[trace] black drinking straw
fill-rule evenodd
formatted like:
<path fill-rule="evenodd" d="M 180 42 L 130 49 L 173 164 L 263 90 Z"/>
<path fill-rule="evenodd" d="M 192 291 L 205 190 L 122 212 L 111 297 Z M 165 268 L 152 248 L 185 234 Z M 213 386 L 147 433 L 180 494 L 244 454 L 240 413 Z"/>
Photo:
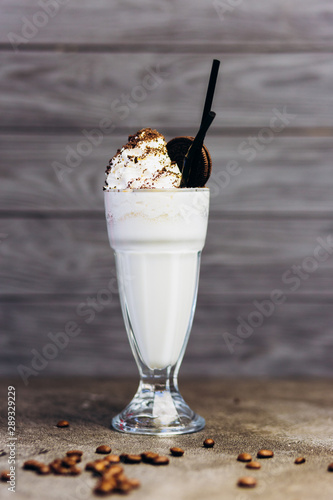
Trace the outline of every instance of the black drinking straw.
<path fill-rule="evenodd" d="M 191 169 L 197 154 L 201 150 L 206 133 L 216 115 L 211 109 L 220 64 L 219 60 L 214 59 L 212 65 L 209 82 L 207 90 L 203 113 L 200 128 L 184 159 L 182 173 L 181 187 L 187 187 L 190 176 Z"/>
<path fill-rule="evenodd" d="M 211 110 L 212 103 L 215 90 L 216 83 L 220 64 L 219 60 L 214 59 L 212 65 L 210 77 L 208 86 L 206 96 L 204 107 L 201 124 L 202 124 L 205 118 Z"/>

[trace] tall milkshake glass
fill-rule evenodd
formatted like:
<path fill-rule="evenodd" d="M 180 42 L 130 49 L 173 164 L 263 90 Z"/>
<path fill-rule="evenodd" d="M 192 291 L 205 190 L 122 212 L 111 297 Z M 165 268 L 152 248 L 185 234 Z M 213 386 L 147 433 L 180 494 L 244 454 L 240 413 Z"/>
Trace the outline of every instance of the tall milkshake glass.
<path fill-rule="evenodd" d="M 209 208 L 209 188 L 174 188 L 167 189 L 105 190 L 105 207 L 109 240 L 115 254 L 120 300 L 125 324 L 132 351 L 140 373 L 139 387 L 133 399 L 121 413 L 112 419 L 112 425 L 116 430 L 131 433 L 167 436 L 195 432 L 205 427 L 204 419 L 192 411 L 183 399 L 178 389 L 177 376 L 191 329 L 196 302 L 201 252 L 205 241 Z"/>

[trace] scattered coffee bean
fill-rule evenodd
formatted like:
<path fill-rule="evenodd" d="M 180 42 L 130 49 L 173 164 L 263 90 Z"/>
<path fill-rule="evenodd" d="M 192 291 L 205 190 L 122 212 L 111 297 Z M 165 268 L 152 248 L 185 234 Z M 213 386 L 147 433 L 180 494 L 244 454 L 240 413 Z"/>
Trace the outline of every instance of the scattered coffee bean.
<path fill-rule="evenodd" d="M 107 478 L 111 478 L 113 476 L 118 476 L 122 474 L 123 474 L 124 470 L 122 466 L 118 465 L 114 465 L 109 468 L 103 473 L 103 477 Z"/>
<path fill-rule="evenodd" d="M 159 454 L 154 452 L 148 451 L 149 452 L 145 452 L 141 453 L 142 461 L 146 463 L 152 463 L 153 460 L 159 456 Z"/>
<path fill-rule="evenodd" d="M 54 459 L 49 465 L 51 469 L 54 473 L 58 473 L 58 469 L 61 467 L 62 459 Z"/>
<path fill-rule="evenodd" d="M 73 456 L 77 456 L 81 457 L 83 454 L 83 452 L 79 450 L 70 450 L 66 452 L 66 454 L 68 457 Z"/>
<path fill-rule="evenodd" d="M 51 467 L 54 474 L 59 475 L 69 475 L 70 469 L 70 468 L 62 466 L 63 465 L 59 465 Z"/>
<path fill-rule="evenodd" d="M 248 453 L 242 452 L 244 453 L 239 454 L 237 458 L 238 461 L 245 462 L 251 462 L 252 460 L 252 456 Z"/>
<path fill-rule="evenodd" d="M 263 449 L 258 451 L 257 456 L 259 458 L 272 458 L 274 456 L 274 452 L 270 450 Z"/>
<path fill-rule="evenodd" d="M 128 455 L 127 453 L 123 453 L 119 455 L 120 459 L 121 462 L 125 462 Z"/>
<path fill-rule="evenodd" d="M 71 466 L 69 470 L 69 474 L 75 476 L 81 474 L 82 471 L 81 468 L 75 466 Z"/>
<path fill-rule="evenodd" d="M 330 472 L 333 472 L 333 463 L 332 463 L 328 465 L 328 469 L 326 469 Z"/>
<path fill-rule="evenodd" d="M 39 463 L 38 461 L 32 459 L 24 462 L 23 467 L 26 470 L 32 470 L 36 471 L 38 469 Z"/>
<path fill-rule="evenodd" d="M 89 470 L 99 474 L 103 474 L 110 466 L 110 464 L 107 460 L 103 459 L 102 459 L 91 462 L 88 462 L 85 467 L 85 470 Z"/>
<path fill-rule="evenodd" d="M 151 463 L 154 465 L 168 465 L 169 463 L 169 458 L 165 456 L 157 456 Z"/>
<path fill-rule="evenodd" d="M 140 482 L 136 479 L 131 479 L 127 478 L 121 465 L 115 465 L 110 467 L 105 473 L 100 480 L 94 490 L 95 493 L 100 494 L 105 494 L 113 492 L 123 493 L 127 493 L 131 491 L 131 490 L 140 486 Z"/>
<path fill-rule="evenodd" d="M 94 472 L 103 473 L 110 465 L 108 461 L 104 459 L 99 459 L 101 460 L 95 460 L 97 461 L 93 462 L 93 470 Z"/>
<path fill-rule="evenodd" d="M 60 475 L 77 475 L 81 473 L 81 469 L 75 466 L 67 467 L 63 466 L 59 465 L 61 466 L 56 467 L 54 471 L 55 474 Z"/>
<path fill-rule="evenodd" d="M 137 464 L 141 462 L 142 460 L 142 459 L 141 455 L 128 454 L 125 460 L 125 463 L 130 464 Z"/>
<path fill-rule="evenodd" d="M 23 464 L 23 468 L 27 470 L 32 470 L 36 472 L 41 475 L 45 475 L 51 473 L 51 472 L 56 475 L 77 475 L 81 473 L 81 469 L 76 466 L 78 461 L 82 460 L 81 459 L 82 452 L 77 450 L 74 452 L 79 454 L 71 454 L 75 450 L 71 450 L 65 457 L 61 458 L 57 458 L 47 465 L 47 464 L 40 462 L 36 460 L 28 460 Z M 108 467 L 111 465 L 107 463 Z"/>
<path fill-rule="evenodd" d="M 48 474 L 52 471 L 51 470 L 50 466 L 41 462 L 39 462 L 35 460 L 29 460 L 25 462 L 24 461 L 23 468 L 26 470 L 32 470 L 42 475 Z"/>
<path fill-rule="evenodd" d="M 116 485 L 116 481 L 115 479 L 109 480 L 103 478 L 97 485 L 94 490 L 95 493 L 100 494 L 106 494 L 111 492 L 115 489 Z"/>
<path fill-rule="evenodd" d="M 57 458 L 58 459 L 54 459 L 49 465 L 50 468 L 53 473 L 59 475 L 68 473 L 68 468 L 70 467 L 65 467 L 62 462 L 63 462 L 63 459 Z"/>
<path fill-rule="evenodd" d="M 257 483 L 256 479 L 250 476 L 244 476 L 238 480 L 237 485 L 240 487 L 245 487 L 249 488 L 251 487 L 255 487 Z"/>
<path fill-rule="evenodd" d="M 105 460 L 109 462 L 111 464 L 116 464 L 120 462 L 120 457 L 117 455 L 112 454 L 114 455 L 109 455 L 105 457 Z"/>
<path fill-rule="evenodd" d="M 173 447 L 169 449 L 171 450 L 170 451 L 172 455 L 177 457 L 185 455 L 184 454 L 184 450 L 178 447 Z"/>
<path fill-rule="evenodd" d="M 252 461 L 246 464 L 246 468 L 251 469 L 259 469 L 261 468 L 261 464 L 260 463 L 255 461 Z"/>
<path fill-rule="evenodd" d="M 95 451 L 100 454 L 109 454 L 111 451 L 111 447 L 107 445 L 101 445 L 97 447 Z"/>
<path fill-rule="evenodd" d="M 306 459 L 303 457 L 299 457 L 295 459 L 294 463 L 296 464 L 300 464 L 305 463 Z"/>
<path fill-rule="evenodd" d="M 9 470 L 5 470 L 0 473 L 0 480 L 4 482 L 6 482 L 10 480 L 10 472 Z"/>
<path fill-rule="evenodd" d="M 110 455 L 87 463 L 85 468 L 99 474 L 100 478 L 94 490 L 96 494 L 106 494 L 114 491 L 120 493 L 126 493 L 140 486 L 140 481 L 137 479 L 130 479 L 125 476 L 123 467 L 119 463 L 121 458 L 128 463 L 140 463 L 144 457 L 148 460 L 159 459 L 154 465 L 163 465 L 169 463 L 168 457 L 159 457 L 159 455 L 152 452 L 147 452 L 141 456 L 132 454 Z M 55 459 L 48 465 L 32 459 L 24 462 L 23 468 L 27 470 L 32 470 L 43 476 L 51 472 L 56 475 L 75 476 L 81 474 L 81 468 L 77 467 L 77 463 L 80 462 L 83 452 L 79 450 L 69 450 L 64 457 Z M 103 444 L 95 450 L 100 453 L 110 453 L 111 448 Z M 0 481 L 8 481 L 9 477 L 9 471 L 2 471 L 0 474 Z M 63 421 L 59 423 L 63 426 Z"/>
<path fill-rule="evenodd" d="M 68 469 L 67 467 L 63 467 L 61 464 L 57 465 L 52 464 L 52 467 L 50 464 L 50 467 L 53 473 L 57 475 L 67 475 L 68 471 Z"/>
<path fill-rule="evenodd" d="M 204 440 L 203 445 L 203 446 L 207 448 L 211 448 L 215 445 L 215 441 L 213 439 L 209 438 L 208 438 Z"/>
<path fill-rule="evenodd" d="M 90 471 L 94 471 L 94 464 L 95 466 L 94 462 L 88 462 L 85 467 L 85 470 Z"/>
<path fill-rule="evenodd" d="M 64 420 L 60 420 L 56 425 L 60 428 L 69 427 L 69 425 L 70 425 L 68 421 Z"/>
<path fill-rule="evenodd" d="M 125 474 L 124 472 L 121 473 L 116 475 L 117 481 L 121 482 L 125 481 L 129 480 L 128 479 Z"/>
<path fill-rule="evenodd" d="M 133 489 L 129 482 L 127 478 L 125 478 L 127 477 L 119 479 L 118 477 L 117 480 L 116 491 L 118 491 L 120 493 L 128 493 Z"/>
<path fill-rule="evenodd" d="M 51 471 L 51 469 L 49 465 L 44 464 L 40 464 L 36 470 L 37 473 L 41 475 L 46 475 L 50 473 Z"/>
<path fill-rule="evenodd" d="M 63 459 L 61 465 L 65 467 L 69 468 L 76 465 L 77 461 L 76 456 L 71 456 Z"/>

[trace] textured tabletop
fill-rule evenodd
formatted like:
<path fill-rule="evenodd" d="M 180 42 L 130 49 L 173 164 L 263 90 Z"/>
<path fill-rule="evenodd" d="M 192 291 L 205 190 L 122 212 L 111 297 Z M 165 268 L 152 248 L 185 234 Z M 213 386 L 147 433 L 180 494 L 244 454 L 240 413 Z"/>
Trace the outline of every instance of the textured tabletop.
<path fill-rule="evenodd" d="M 199 433 L 171 438 L 155 438 L 120 434 L 110 429 L 110 418 L 127 403 L 136 389 L 136 380 L 58 379 L 40 379 L 31 380 L 29 387 L 24 387 L 21 382 L 5 379 L 1 380 L 1 414 L 4 419 L 1 438 L 0 469 L 8 469 L 9 439 L 6 429 L 7 385 L 16 387 L 16 499 L 71 499 L 83 500 L 97 497 L 92 492 L 96 481 L 91 472 L 84 471 L 74 478 L 52 475 L 40 476 L 31 471 L 22 470 L 23 461 L 33 458 L 48 463 L 73 448 L 84 451 L 82 465 L 99 457 L 95 452 L 97 445 L 106 444 L 112 446 L 112 453 L 139 453 L 149 450 L 168 456 L 170 446 L 180 446 L 186 451 L 183 457 L 170 457 L 169 466 L 155 467 L 148 464 L 124 464 L 127 477 L 140 479 L 141 487 L 129 493 L 129 498 L 150 500 L 253 499 L 272 499 L 313 500 L 319 496 L 324 500 L 333 499 L 333 473 L 327 471 L 328 465 L 333 462 L 333 441 L 332 437 L 333 403 L 332 380 L 243 380 L 225 379 L 181 380 L 181 391 L 190 406 L 206 418 L 206 429 Z M 247 471 L 245 464 L 235 460 L 240 452 L 249 452 L 255 459 L 258 449 L 274 450 L 274 458 L 257 460 L 263 465 L 260 470 Z M 237 480 L 244 475 L 257 478 L 257 486 L 251 489 L 237 487 Z M 2 498 L 13 498 L 4 481 L 0 485 Z M 203 440 L 208 437 L 215 439 L 215 447 L 208 449 L 202 446 Z M 67 428 L 56 428 L 56 422 L 65 418 L 71 425 Z M 294 465 L 295 457 L 305 456 L 306 463 Z"/>

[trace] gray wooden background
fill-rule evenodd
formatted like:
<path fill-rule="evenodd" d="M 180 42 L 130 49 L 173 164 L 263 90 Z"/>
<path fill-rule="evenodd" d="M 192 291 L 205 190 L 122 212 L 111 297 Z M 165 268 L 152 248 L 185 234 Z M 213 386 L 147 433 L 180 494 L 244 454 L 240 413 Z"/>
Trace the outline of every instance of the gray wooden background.
<path fill-rule="evenodd" d="M 104 167 L 129 134 L 145 126 L 156 128 L 168 138 L 195 134 L 199 123 L 212 59 L 221 59 L 221 68 L 213 109 L 218 113 L 206 142 L 214 161 L 214 177 L 208 182 L 212 190 L 211 214 L 206 247 L 203 255 L 199 296 L 193 330 L 182 368 L 182 374 L 209 375 L 333 376 L 333 249 L 333 140 L 333 3 L 329 0 L 177 0 L 42 0 L 0 0 L 0 131 L 1 151 L 0 178 L 0 260 L 1 374 L 16 375 L 19 364 L 31 369 L 36 350 L 45 356 L 35 374 L 121 375 L 137 373 L 124 330 L 114 279 L 114 259 L 108 244 L 103 208 Z M 68 346 L 55 348 L 50 337 L 74 326 L 81 332 L 73 338 L 58 336 Z M 270 306 L 267 301 L 275 289 L 281 290 L 283 304 Z M 236 334 L 241 321 L 251 321 L 258 326 L 244 328 L 247 339 Z M 265 302 L 268 313 L 263 317 L 256 306 Z M 318 244 L 325 245 L 318 255 Z"/>

